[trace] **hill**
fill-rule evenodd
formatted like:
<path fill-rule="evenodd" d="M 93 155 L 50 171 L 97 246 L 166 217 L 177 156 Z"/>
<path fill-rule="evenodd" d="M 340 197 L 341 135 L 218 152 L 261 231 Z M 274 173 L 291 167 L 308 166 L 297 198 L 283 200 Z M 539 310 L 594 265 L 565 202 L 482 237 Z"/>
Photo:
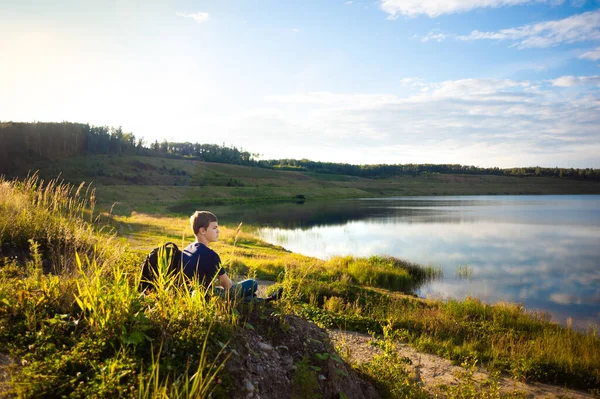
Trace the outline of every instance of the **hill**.
<path fill-rule="evenodd" d="M 374 178 L 315 172 L 271 169 L 259 167 L 140 155 L 82 155 L 51 161 L 47 160 L 32 162 L 21 166 L 11 175 L 21 177 L 38 170 L 41 177 L 48 179 L 59 177 L 78 185 L 80 182 L 93 183 L 97 188 L 98 207 L 108 209 L 117 202 L 112 212 L 126 214 L 134 210 L 153 213 L 186 213 L 200 205 L 211 205 L 255 201 L 295 200 L 297 195 L 305 196 L 308 200 L 387 196 L 446 195 L 569 194 L 600 194 L 600 182 L 549 177 L 427 173 Z"/>
<path fill-rule="evenodd" d="M 521 380 L 543 382 L 597 393 L 600 386 L 600 342 L 595 329 L 584 332 L 550 322 L 545 314 L 525 311 L 521 305 L 505 303 L 487 304 L 469 297 L 465 301 L 415 298 L 414 290 L 440 273 L 434 269 L 394 258 L 373 256 L 369 258 L 337 257 L 326 261 L 294 254 L 236 229 L 222 227 L 221 240 L 214 245 L 230 275 L 237 279 L 252 276 L 273 281 L 272 289 L 283 288 L 283 297 L 273 304 L 231 302 L 207 293 L 199 283 L 177 284 L 177 278 L 161 273 L 150 292 L 139 293 L 140 265 L 150 244 L 181 239 L 189 228 L 185 218 L 139 214 L 97 218 L 91 207 L 93 192 L 55 181 L 42 186 L 37 179 L 10 182 L 0 179 L 0 395 L 17 397 L 74 398 L 191 398 L 206 397 L 223 398 L 291 398 L 348 397 L 421 398 L 429 397 L 474 398 L 529 397 L 519 391 L 504 391 L 499 373 Z M 407 345 L 465 366 L 466 374 L 443 386 L 428 379 L 419 359 L 417 365 L 398 347 Z M 379 351 L 354 363 L 351 352 L 368 346 L 366 333 L 376 335 L 372 341 Z M 553 397 L 591 397 L 554 387 Z M 335 346 L 324 328 L 360 332 L 358 336 L 339 331 Z M 482 382 L 475 366 L 483 366 L 492 373 Z M 362 343 L 348 345 L 355 338 Z"/>

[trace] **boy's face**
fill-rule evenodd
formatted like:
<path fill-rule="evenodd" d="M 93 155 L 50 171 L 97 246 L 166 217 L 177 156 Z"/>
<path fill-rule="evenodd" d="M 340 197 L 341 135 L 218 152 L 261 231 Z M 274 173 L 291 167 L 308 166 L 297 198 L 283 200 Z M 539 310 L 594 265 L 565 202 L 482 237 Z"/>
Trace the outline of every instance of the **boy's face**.
<path fill-rule="evenodd" d="M 208 227 L 206 229 L 202 228 L 200 228 L 200 232 L 206 239 L 209 243 L 218 241 L 219 235 L 218 222 L 210 222 Z"/>

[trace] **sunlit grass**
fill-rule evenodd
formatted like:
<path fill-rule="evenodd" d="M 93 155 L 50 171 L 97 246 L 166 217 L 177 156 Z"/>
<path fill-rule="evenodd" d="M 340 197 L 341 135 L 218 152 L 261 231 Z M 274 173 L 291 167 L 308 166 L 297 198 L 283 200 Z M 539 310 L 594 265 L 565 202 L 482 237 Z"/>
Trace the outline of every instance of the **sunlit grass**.
<path fill-rule="evenodd" d="M 440 271 L 433 268 L 424 268 L 392 258 L 369 258 L 339 257 L 326 261 L 287 252 L 281 248 L 266 243 L 248 233 L 238 232 L 237 239 L 235 229 L 222 227 L 221 241 L 215 247 L 228 267 L 241 276 L 251 275 L 256 277 L 282 281 L 287 267 L 302 273 L 302 277 L 289 277 L 287 284 L 295 290 L 298 303 L 304 303 L 300 314 L 328 327 L 339 327 L 366 332 L 379 329 L 381 324 L 390 321 L 406 340 L 422 350 L 448 358 L 459 364 L 475 357 L 491 368 L 506 372 L 518 379 L 549 382 L 582 388 L 588 388 L 600 385 L 600 343 L 594 330 L 585 334 L 551 323 L 546 314 L 528 312 L 521 305 L 510 303 L 487 304 L 474 298 L 459 301 L 422 299 L 388 292 L 377 287 L 409 292 L 416 282 L 436 277 Z M 164 225 L 169 219 L 159 218 L 156 225 Z M 153 224 L 153 217 L 144 216 L 147 223 Z M 410 284 L 405 283 L 407 276 L 411 277 Z"/>
<path fill-rule="evenodd" d="M 44 182 L 35 175 L 23 181 L 8 181 L 0 176 L 0 245 L 2 252 L 8 255 L 22 256 L 29 254 L 30 242 L 34 242 L 39 246 L 38 250 L 43 256 L 43 268 L 56 272 L 75 270 L 75 252 L 107 262 L 115 261 L 120 255 L 122 248 L 114 242 L 111 232 L 97 226 L 94 216 L 95 190 L 83 183 L 76 187 L 57 179 Z"/>
<path fill-rule="evenodd" d="M 133 155 L 99 155 L 71 157 L 51 162 L 47 161 L 32 165 L 27 165 L 28 169 L 39 168 L 45 179 L 55 178 L 60 172 L 70 182 L 92 181 L 98 185 L 98 204 L 102 211 L 107 211 L 116 202 L 113 213 L 127 215 L 134 211 L 158 214 L 177 212 L 190 213 L 195 208 L 205 208 L 210 205 L 257 201 L 290 200 L 297 194 L 307 195 L 308 199 L 353 198 L 375 196 L 415 195 L 573 194 L 598 193 L 598 185 L 583 181 L 532 176 L 525 178 L 509 176 L 424 174 L 414 176 L 408 175 L 375 179 L 329 174 L 282 171 L 252 167 L 203 162 L 192 160 L 148 157 Z M 242 186 L 236 187 L 225 186 L 232 177 Z M 210 199 L 205 195 L 210 190 Z"/>
<path fill-rule="evenodd" d="M 19 397 L 141 397 L 148 398 L 169 397 L 206 397 L 215 386 L 215 377 L 221 372 L 227 357 L 225 351 L 228 334 L 236 326 L 238 317 L 229 304 L 216 298 L 208 298 L 197 281 L 192 286 L 170 283 L 167 276 L 160 278 L 151 293 L 144 295 L 138 290 L 141 273 L 138 257 L 117 244 L 112 236 L 104 233 L 95 225 L 98 219 L 93 216 L 92 198 L 81 199 L 71 185 L 54 181 L 44 184 L 35 177 L 22 182 L 1 181 L 0 210 L 3 224 L 2 235 L 3 251 L 10 251 L 11 256 L 2 256 L 0 265 L 0 346 L 22 362 L 20 372 L 13 377 L 11 393 Z M 48 259 L 52 260 L 52 268 L 43 267 Z M 25 221 L 35 221 L 38 226 L 28 226 Z"/>
<path fill-rule="evenodd" d="M 186 217 L 157 217 L 135 212 L 128 216 L 93 215 L 93 192 L 84 186 L 77 188 L 55 181 L 44 184 L 35 177 L 23 182 L 0 180 L 0 215 L 2 247 L 0 274 L 0 344 L 25 365 L 14 381 L 15 394 L 27 397 L 50 393 L 54 396 L 89 397 L 192 397 L 209 393 L 227 355 L 223 349 L 232 331 L 237 328 L 239 314 L 219 298 L 207 298 L 200 285 L 186 286 L 165 278 L 146 296 L 138 292 L 140 262 L 149 250 L 169 240 L 183 246 L 194 240 Z M 387 257 L 340 257 L 326 261 L 298 255 L 263 241 L 235 225 L 221 227 L 221 240 L 213 246 L 232 275 L 242 278 L 248 275 L 277 281 L 286 290 L 279 311 L 297 313 L 324 326 L 369 332 L 382 332 L 410 343 L 419 349 L 446 357 L 459 364 L 475 358 L 492 369 L 506 372 L 518 379 L 548 382 L 587 389 L 600 387 L 600 341 L 595 330 L 583 333 L 551 323 L 545 314 L 527 312 L 521 305 L 509 303 L 486 304 L 472 297 L 461 301 L 424 299 L 402 294 L 439 275 L 438 270 Z M 401 392 L 418 395 L 419 391 L 408 381 L 401 361 L 389 353 L 387 357 L 375 358 L 364 372 L 374 378 L 389 395 Z M 467 397 L 474 388 L 467 384 L 449 392 L 452 397 Z M 107 221 L 113 229 L 99 226 L 99 220 Z M 398 383 L 386 384 L 391 377 Z"/>

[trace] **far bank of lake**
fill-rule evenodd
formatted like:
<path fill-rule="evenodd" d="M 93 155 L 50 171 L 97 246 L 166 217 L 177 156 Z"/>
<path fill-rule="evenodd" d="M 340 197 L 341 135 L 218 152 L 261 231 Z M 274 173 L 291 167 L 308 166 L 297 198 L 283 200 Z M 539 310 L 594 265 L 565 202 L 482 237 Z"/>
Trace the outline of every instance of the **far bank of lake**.
<path fill-rule="evenodd" d="M 245 205 L 241 207 L 220 207 L 215 210 L 220 217 L 233 223 L 241 221 L 262 226 L 258 233 L 265 240 L 299 253 L 324 259 L 338 255 L 370 256 L 375 255 L 389 255 L 415 262 L 440 267 L 445 275 L 442 279 L 429 283 L 417 293 L 421 296 L 450 297 L 461 299 L 467 296 L 475 296 L 487 302 L 507 301 L 521 303 L 528 309 L 548 312 L 554 319 L 564 323 L 570 318 L 579 328 L 600 324 L 600 206 L 600 195 L 548 195 L 544 196 L 478 196 L 400 197 L 318 202 Z"/>

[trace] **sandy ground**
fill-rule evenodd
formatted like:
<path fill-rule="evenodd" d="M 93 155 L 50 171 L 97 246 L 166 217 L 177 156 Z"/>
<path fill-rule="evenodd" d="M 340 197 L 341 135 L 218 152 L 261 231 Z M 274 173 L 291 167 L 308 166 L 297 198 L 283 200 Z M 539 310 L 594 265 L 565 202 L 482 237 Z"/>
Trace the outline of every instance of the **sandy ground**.
<path fill-rule="evenodd" d="M 457 377 L 466 372 L 462 367 L 453 365 L 449 360 L 433 355 L 419 352 L 407 344 L 398 344 L 397 349 L 400 355 L 409 358 L 416 378 L 432 396 L 443 397 L 439 389 L 439 385 L 458 385 Z M 528 398 L 571 398 L 575 399 L 594 398 L 589 394 L 546 384 L 534 383 L 525 383 L 514 380 L 508 377 L 502 376 L 499 381 L 500 392 L 507 395 Z M 327 330 L 333 344 L 339 347 L 349 355 L 350 361 L 360 363 L 369 361 L 376 354 L 381 353 L 380 349 L 371 344 L 372 339 L 369 335 L 341 330 Z M 489 378 L 489 374 L 484 369 L 480 369 L 474 373 L 473 380 L 480 385 Z"/>

